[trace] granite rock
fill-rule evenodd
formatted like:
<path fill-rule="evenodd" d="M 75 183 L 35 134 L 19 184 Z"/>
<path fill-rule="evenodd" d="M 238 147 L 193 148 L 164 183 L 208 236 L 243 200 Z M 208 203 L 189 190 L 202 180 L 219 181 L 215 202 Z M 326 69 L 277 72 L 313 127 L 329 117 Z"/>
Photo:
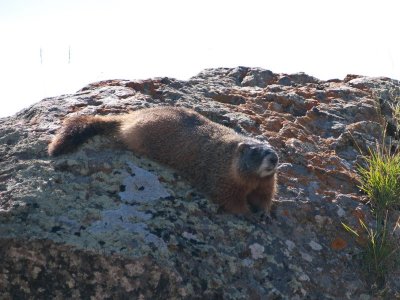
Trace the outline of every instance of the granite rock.
<path fill-rule="evenodd" d="M 361 216 L 367 223 L 373 223 L 365 197 L 359 190 L 356 168 L 360 161 L 360 153 L 382 140 L 383 127 L 386 121 L 395 129 L 385 138 L 395 137 L 397 131 L 390 108 L 399 92 L 400 84 L 398 80 L 350 75 L 343 80 L 323 81 L 303 73 L 279 74 L 257 68 L 233 68 L 207 69 L 185 82 L 170 78 L 158 78 L 143 80 L 110 80 L 90 84 L 74 94 L 45 99 L 11 117 L 0 119 L 0 257 L 0 299 L 76 298 L 93 299 L 372 299 L 371 292 L 357 258 L 361 246 L 344 230 L 340 222 L 356 227 Z M 113 145 L 107 137 L 95 137 L 73 153 L 50 159 L 46 151 L 47 145 L 65 117 L 80 114 L 119 114 L 145 107 L 169 105 L 190 107 L 214 121 L 230 127 L 244 134 L 269 141 L 280 155 L 279 187 L 273 219 L 258 214 L 248 217 L 223 213 L 173 170 Z M 386 294 L 393 299 L 400 294 L 399 281 L 389 277 Z"/>

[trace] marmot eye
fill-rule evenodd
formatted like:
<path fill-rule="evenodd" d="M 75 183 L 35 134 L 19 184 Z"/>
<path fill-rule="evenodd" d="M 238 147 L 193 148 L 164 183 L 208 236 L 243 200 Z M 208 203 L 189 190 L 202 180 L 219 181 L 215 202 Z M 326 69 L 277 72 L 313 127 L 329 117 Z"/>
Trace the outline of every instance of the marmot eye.
<path fill-rule="evenodd" d="M 258 149 L 254 148 L 252 150 L 251 148 L 249 154 L 251 158 L 258 158 L 260 155 L 260 151 Z"/>

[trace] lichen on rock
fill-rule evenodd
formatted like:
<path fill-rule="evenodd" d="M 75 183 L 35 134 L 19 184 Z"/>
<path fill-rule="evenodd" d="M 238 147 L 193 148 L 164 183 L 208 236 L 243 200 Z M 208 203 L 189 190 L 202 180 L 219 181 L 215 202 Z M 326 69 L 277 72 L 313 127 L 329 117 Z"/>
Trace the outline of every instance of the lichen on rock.
<path fill-rule="evenodd" d="M 359 214 L 368 222 L 372 220 L 358 185 L 356 167 L 360 160 L 360 153 L 382 138 L 384 120 L 394 121 L 388 107 L 393 100 L 387 90 L 399 88 L 400 82 L 386 78 L 374 78 L 352 75 L 342 80 L 323 81 L 303 73 L 291 74 L 278 74 L 258 68 L 233 68 L 208 69 L 186 81 L 164 78 L 141 80 L 110 80 L 91 84 L 74 94 L 45 99 L 11 117 L 0 119 L 0 264 L 0 299 L 68 298 L 123 299 L 130 298 L 153 299 L 347 299 L 368 298 L 369 291 L 355 257 L 360 248 L 342 229 L 341 222 L 352 225 L 357 224 Z M 95 137 L 73 153 L 55 158 L 47 157 L 47 145 L 64 118 L 74 114 L 119 114 L 145 107 L 172 105 L 192 108 L 214 121 L 233 128 L 244 134 L 266 140 L 276 149 L 280 156 L 279 185 L 274 219 L 257 214 L 249 217 L 224 213 L 173 170 L 118 147 L 108 137 Z M 399 281 L 389 278 L 387 295 L 395 297 L 400 291 Z"/>

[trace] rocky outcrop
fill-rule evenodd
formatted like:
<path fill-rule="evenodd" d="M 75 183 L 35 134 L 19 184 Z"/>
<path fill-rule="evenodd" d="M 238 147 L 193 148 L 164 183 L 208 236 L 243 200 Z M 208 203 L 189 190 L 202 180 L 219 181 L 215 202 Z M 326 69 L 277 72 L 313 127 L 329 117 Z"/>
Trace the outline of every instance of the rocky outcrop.
<path fill-rule="evenodd" d="M 341 222 L 357 227 L 359 217 L 373 224 L 365 198 L 358 189 L 356 166 L 360 162 L 360 154 L 381 139 L 385 120 L 390 122 L 393 136 L 396 132 L 390 109 L 394 91 L 398 93 L 400 82 L 386 78 L 372 78 L 350 75 L 343 80 L 322 81 L 302 73 L 288 75 L 255 68 L 240 67 L 233 69 L 208 69 L 187 81 L 164 78 L 144 80 L 111 80 L 91 84 L 75 94 L 46 99 L 11 117 L 0 119 L 0 281 L 1 299 L 73 298 L 92 299 L 284 299 L 370 299 L 371 291 L 357 258 L 360 248 L 353 238 L 344 231 Z M 268 139 L 280 155 L 279 188 L 273 219 L 256 214 L 251 217 L 237 216 L 224 213 L 190 186 L 173 170 L 114 146 L 106 137 L 95 137 L 74 153 L 50 159 L 46 151 L 47 145 L 64 118 L 76 114 L 118 114 L 143 107 L 173 105 L 193 108 L 212 120 L 259 139 Z M 386 294 L 394 298 L 400 291 L 399 280 L 389 277 Z"/>

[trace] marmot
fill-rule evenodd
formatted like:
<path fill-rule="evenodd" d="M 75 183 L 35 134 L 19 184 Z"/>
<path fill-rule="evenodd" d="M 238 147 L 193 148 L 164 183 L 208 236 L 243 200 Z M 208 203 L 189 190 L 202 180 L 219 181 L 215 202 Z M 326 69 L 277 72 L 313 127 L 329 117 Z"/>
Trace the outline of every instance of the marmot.
<path fill-rule="evenodd" d="M 237 133 L 233 130 L 210 120 L 198 113 L 190 109 L 174 107 L 155 107 L 142 109 L 118 116 L 78 116 L 69 118 L 65 121 L 48 147 L 49 156 L 55 156 L 72 151 L 90 137 L 99 134 L 106 134 L 113 135 L 129 149 L 139 155 L 143 155 L 160 163 L 173 168 L 179 172 L 197 188 L 227 211 L 234 213 L 247 213 L 251 211 L 269 210 L 276 190 L 276 173 L 278 162 L 278 156 L 269 144 Z"/>

